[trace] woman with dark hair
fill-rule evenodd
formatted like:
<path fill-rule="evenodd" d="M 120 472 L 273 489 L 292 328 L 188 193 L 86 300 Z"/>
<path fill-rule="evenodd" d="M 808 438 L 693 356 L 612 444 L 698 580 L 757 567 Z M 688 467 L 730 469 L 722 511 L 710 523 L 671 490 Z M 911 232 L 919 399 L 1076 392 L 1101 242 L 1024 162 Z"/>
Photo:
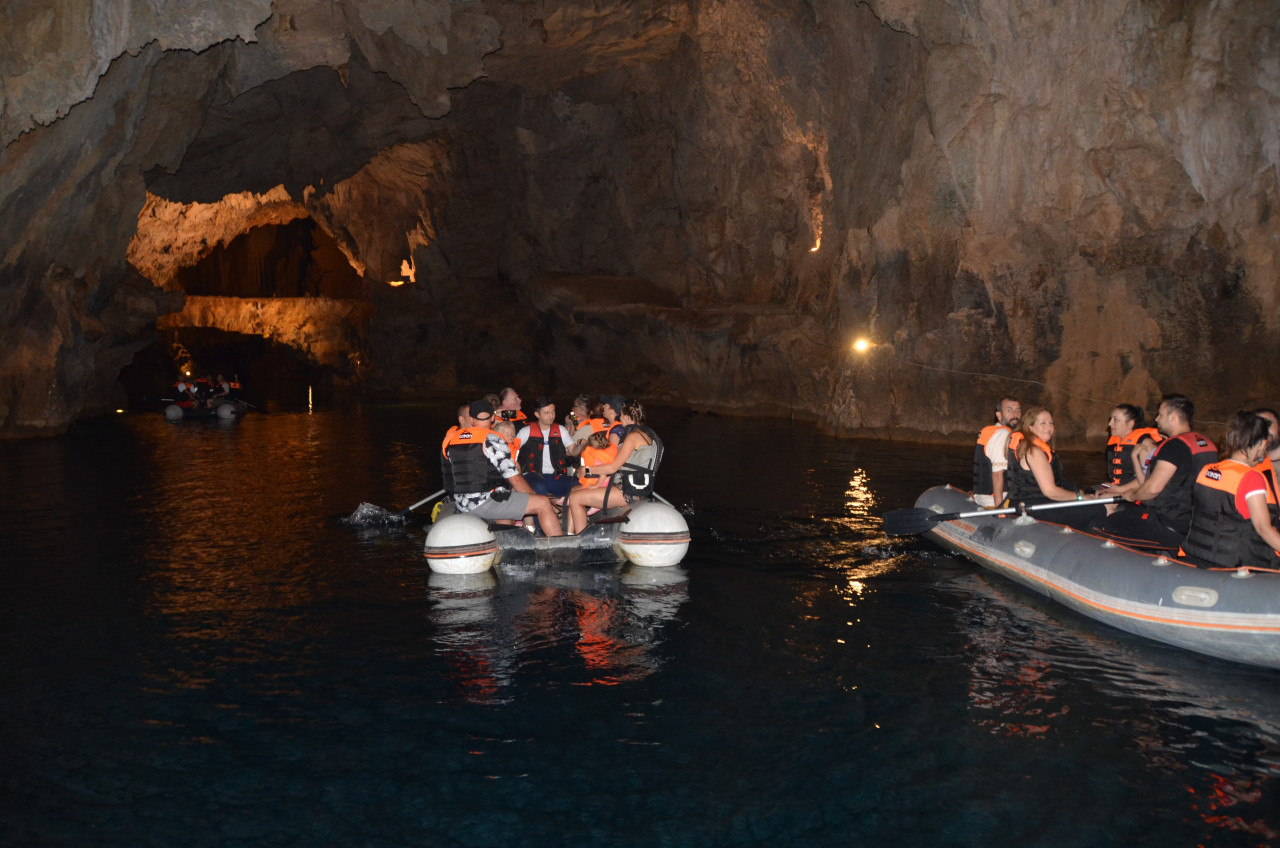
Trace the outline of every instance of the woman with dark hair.
<path fill-rule="evenodd" d="M 1141 483 L 1134 458 L 1135 452 L 1147 453 L 1163 439 L 1157 429 L 1145 426 L 1145 414 L 1142 409 L 1131 404 L 1120 404 L 1112 410 L 1108 425 L 1110 437 L 1105 450 L 1108 479 L 1100 488 L 1108 495 L 1123 495 L 1136 490 Z"/>
<path fill-rule="evenodd" d="M 1025 504 L 1029 506 L 1064 501 L 1077 501 L 1090 498 L 1065 479 L 1060 460 L 1053 451 L 1054 422 L 1051 413 L 1043 408 L 1033 407 L 1022 417 L 1018 432 L 1010 438 L 1009 463 L 1006 472 L 1006 487 L 1009 505 Z M 1084 530 L 1095 520 L 1105 516 L 1105 508 L 1101 505 L 1089 505 L 1076 508 L 1056 510 L 1046 520 Z"/>
<path fill-rule="evenodd" d="M 1280 533 L 1272 523 L 1269 505 L 1275 499 L 1263 475 L 1253 467 L 1265 456 L 1270 438 L 1270 422 L 1253 412 L 1241 411 L 1233 416 L 1224 439 L 1222 452 L 1227 458 L 1206 466 L 1197 477 L 1193 489 L 1193 513 L 1183 552 L 1199 566 L 1231 568 L 1250 565 L 1280 568 Z"/>
<path fill-rule="evenodd" d="M 596 476 L 611 478 L 606 486 L 576 487 L 571 491 L 567 501 L 569 513 L 569 533 L 577 533 L 587 526 L 587 509 L 594 507 L 603 509 L 634 503 L 642 498 L 652 496 L 656 474 L 663 452 L 662 442 L 654 431 L 644 423 L 645 417 L 643 406 L 636 400 L 621 403 L 619 420 L 626 430 L 613 461 L 600 466 L 579 468 L 579 477 L 589 472 Z"/>

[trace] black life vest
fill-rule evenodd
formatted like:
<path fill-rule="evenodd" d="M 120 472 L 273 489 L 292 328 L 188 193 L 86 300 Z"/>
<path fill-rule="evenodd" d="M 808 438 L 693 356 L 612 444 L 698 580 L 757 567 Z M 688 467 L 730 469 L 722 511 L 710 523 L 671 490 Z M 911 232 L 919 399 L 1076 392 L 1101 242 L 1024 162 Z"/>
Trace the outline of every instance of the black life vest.
<path fill-rule="evenodd" d="M 1007 496 L 1010 504 L 1025 503 L 1039 503 L 1048 500 L 1041 490 L 1032 470 L 1022 468 L 1017 456 L 1017 448 L 1024 438 L 1022 432 L 1012 433 L 1008 450 L 1008 466 L 1005 479 Z M 1047 455 L 1055 484 L 1062 488 L 1073 489 L 1074 485 L 1065 479 L 1060 459 L 1048 444 L 1036 437 L 1032 443 Z"/>
<path fill-rule="evenodd" d="M 1162 451 L 1175 441 L 1180 441 L 1187 445 L 1191 453 L 1190 467 L 1179 468 L 1158 495 L 1148 502 L 1144 501 L 1143 505 L 1168 528 L 1176 532 L 1185 533 L 1188 529 L 1192 511 L 1193 488 L 1200 473 L 1207 466 L 1218 461 L 1217 447 L 1204 436 L 1192 431 L 1167 439 L 1158 446 L 1151 456 L 1151 468 L 1154 469 Z"/>
<path fill-rule="evenodd" d="M 528 425 L 529 432 L 527 442 L 521 446 L 518 455 L 518 464 L 522 474 L 543 473 L 543 442 L 549 440 L 550 456 L 554 474 L 561 475 L 569 473 L 571 462 L 564 445 L 560 425 L 553 423 L 545 435 L 536 421 Z"/>
<path fill-rule="evenodd" d="M 1137 445 L 1145 438 L 1150 438 L 1157 444 L 1163 441 L 1163 436 L 1154 428 L 1142 428 L 1131 431 L 1126 437 L 1111 436 L 1105 451 L 1110 484 L 1117 485 L 1128 483 L 1135 479 L 1135 473 L 1132 461 L 1132 454 Z"/>
<path fill-rule="evenodd" d="M 1280 563 L 1273 550 L 1254 529 L 1251 520 L 1244 518 L 1236 507 L 1235 498 L 1245 476 L 1251 469 L 1248 465 L 1232 460 L 1225 460 L 1205 467 L 1199 474 L 1193 486 L 1193 509 L 1187 537 L 1182 547 L 1186 554 L 1198 563 L 1211 566 L 1236 567 L 1243 565 L 1267 565 L 1273 567 Z M 1273 503 L 1274 498 L 1268 486 L 1267 495 L 1269 508 Z"/>
<path fill-rule="evenodd" d="M 483 453 L 484 442 L 492 432 L 487 428 L 455 428 L 446 435 L 442 448 L 441 460 L 442 478 L 446 492 L 452 495 L 490 492 L 505 486 L 505 480 L 497 469 Z"/>
<path fill-rule="evenodd" d="M 984 428 L 978 435 L 974 453 L 973 468 L 973 494 L 978 495 L 994 495 L 992 476 L 993 472 L 990 459 L 986 453 L 986 447 L 990 440 L 1001 430 L 1008 432 L 1011 429 L 1003 425 L 993 424 Z"/>

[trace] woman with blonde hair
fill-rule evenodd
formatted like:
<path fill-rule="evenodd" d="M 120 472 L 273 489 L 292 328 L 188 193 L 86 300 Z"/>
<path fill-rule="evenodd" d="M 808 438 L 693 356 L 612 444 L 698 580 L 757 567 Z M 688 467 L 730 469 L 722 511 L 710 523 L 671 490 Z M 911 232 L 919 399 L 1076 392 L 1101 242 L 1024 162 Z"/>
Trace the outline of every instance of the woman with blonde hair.
<path fill-rule="evenodd" d="M 1009 506 L 1024 504 L 1028 506 L 1067 501 L 1080 501 L 1094 497 L 1082 492 L 1065 478 L 1060 459 L 1053 450 L 1054 424 L 1052 414 L 1042 407 L 1033 407 L 1024 414 L 1018 431 L 1010 439 L 1008 468 L 1006 472 L 1006 485 Z M 1049 520 L 1078 529 L 1086 529 L 1095 520 L 1105 517 L 1106 511 L 1102 505 L 1089 505 L 1076 508 L 1054 510 Z"/>

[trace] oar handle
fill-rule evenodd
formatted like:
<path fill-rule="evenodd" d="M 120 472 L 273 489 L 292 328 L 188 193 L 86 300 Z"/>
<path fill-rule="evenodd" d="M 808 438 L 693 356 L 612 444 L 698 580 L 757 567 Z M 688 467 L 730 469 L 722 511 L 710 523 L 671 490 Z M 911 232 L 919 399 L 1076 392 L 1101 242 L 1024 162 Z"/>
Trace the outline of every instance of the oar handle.
<path fill-rule="evenodd" d="M 990 516 L 1012 514 L 1019 511 L 1018 507 L 1006 507 L 997 509 L 985 509 L 973 511 L 944 514 L 933 514 L 926 516 L 930 522 L 940 522 L 973 517 Z"/>
<path fill-rule="evenodd" d="M 1125 499 L 1121 496 L 1109 496 L 1104 498 L 1086 499 L 1048 503 L 1028 506 L 1022 505 L 1022 509 L 1028 512 L 1056 509 L 1080 506 L 1105 504 L 1114 503 Z"/>
<path fill-rule="evenodd" d="M 406 514 L 431 501 L 445 494 L 446 490 L 442 489 L 434 493 L 401 511 L 401 514 Z"/>

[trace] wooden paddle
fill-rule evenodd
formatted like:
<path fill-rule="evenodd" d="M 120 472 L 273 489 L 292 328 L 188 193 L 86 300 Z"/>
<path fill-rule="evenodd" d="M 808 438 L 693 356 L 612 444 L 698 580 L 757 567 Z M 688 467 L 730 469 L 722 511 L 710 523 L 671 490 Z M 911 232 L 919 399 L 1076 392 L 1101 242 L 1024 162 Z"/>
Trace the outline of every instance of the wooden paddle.
<path fill-rule="evenodd" d="M 937 523 L 963 518 L 1004 515 L 1023 511 L 1030 512 L 1079 506 L 1114 503 L 1124 499 L 1120 495 L 1103 498 L 1057 502 L 1029 506 L 1009 507 L 998 509 L 982 509 L 972 511 L 940 514 L 925 508 L 906 508 L 891 511 L 883 515 L 884 531 L 890 535 L 915 535 L 927 532 Z"/>

